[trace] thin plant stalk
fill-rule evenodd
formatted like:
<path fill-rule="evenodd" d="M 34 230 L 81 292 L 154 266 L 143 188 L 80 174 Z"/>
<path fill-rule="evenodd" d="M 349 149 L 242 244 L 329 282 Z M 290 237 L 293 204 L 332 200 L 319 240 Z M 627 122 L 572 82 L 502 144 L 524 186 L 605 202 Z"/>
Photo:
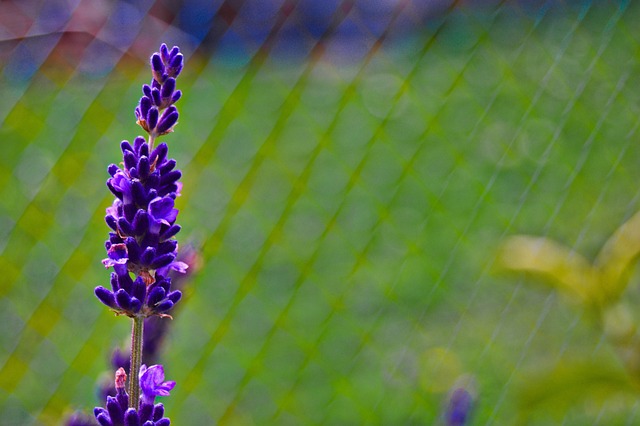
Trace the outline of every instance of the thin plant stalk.
<path fill-rule="evenodd" d="M 140 394 L 139 373 L 142 362 L 144 318 L 143 316 L 138 315 L 133 317 L 131 341 L 130 373 L 129 388 L 129 407 L 131 408 L 138 409 Z"/>

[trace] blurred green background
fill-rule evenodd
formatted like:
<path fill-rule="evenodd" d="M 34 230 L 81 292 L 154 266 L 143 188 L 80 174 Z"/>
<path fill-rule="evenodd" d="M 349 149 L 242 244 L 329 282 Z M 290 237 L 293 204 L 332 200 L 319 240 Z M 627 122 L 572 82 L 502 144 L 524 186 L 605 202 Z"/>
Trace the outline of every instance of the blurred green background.
<path fill-rule="evenodd" d="M 341 49 L 312 37 L 306 50 L 290 52 L 277 36 L 277 17 L 271 31 L 244 42 L 246 49 L 236 55 L 233 42 L 207 46 L 167 25 L 138 34 L 126 50 L 108 49 L 85 34 L 3 36 L 0 120 L 0 424 L 7 425 L 56 424 L 77 408 L 88 412 L 97 405 L 96 380 L 106 372 L 111 348 L 128 340 L 129 320 L 113 316 L 93 295 L 93 287 L 106 284 L 109 276 L 100 263 L 108 230 L 102 218 L 112 199 L 105 185 L 107 164 L 120 161 L 119 142 L 141 134 L 133 115 L 142 84 L 151 79 L 146 59 L 161 42 L 181 42 L 188 59 L 178 84 L 184 95 L 177 105 L 182 115 L 174 133 L 164 137 L 184 174 L 183 196 L 178 200 L 181 245 L 193 244 L 202 260 L 176 313 L 163 357 L 167 378 L 178 383 L 171 396 L 162 399 L 175 425 L 439 424 L 449 390 L 462 379 L 471 380 L 477 399 L 470 424 L 513 424 L 523 407 L 521 395 L 533 375 L 578 358 L 619 370 L 617 359 L 597 329 L 566 299 L 534 278 L 500 273 L 495 254 L 505 236 L 522 233 L 552 237 L 591 258 L 615 229 L 639 209 L 640 7 L 637 2 L 584 2 L 448 4 L 399 37 L 392 37 L 393 13 L 381 31 L 350 39 Z M 564 397 L 543 407 L 532 406 L 531 424 L 639 424 L 639 398 L 610 392 L 604 397 Z M 6 29 L 17 12 L 3 9 Z M 354 8 L 333 19 L 348 19 Z M 140 19 L 158 11 L 150 7 Z"/>

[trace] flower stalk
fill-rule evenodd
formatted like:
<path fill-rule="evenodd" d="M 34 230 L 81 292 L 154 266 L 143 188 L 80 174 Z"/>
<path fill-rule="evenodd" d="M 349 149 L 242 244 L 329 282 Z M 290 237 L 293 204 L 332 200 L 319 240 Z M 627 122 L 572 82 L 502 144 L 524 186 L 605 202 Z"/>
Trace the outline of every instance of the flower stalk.
<path fill-rule="evenodd" d="M 139 373 L 142 363 L 143 341 L 144 317 L 139 315 L 134 317 L 132 323 L 131 346 L 130 368 L 131 374 L 129 385 L 129 395 L 130 399 L 129 404 L 129 408 L 136 408 L 139 404 L 140 394 Z"/>

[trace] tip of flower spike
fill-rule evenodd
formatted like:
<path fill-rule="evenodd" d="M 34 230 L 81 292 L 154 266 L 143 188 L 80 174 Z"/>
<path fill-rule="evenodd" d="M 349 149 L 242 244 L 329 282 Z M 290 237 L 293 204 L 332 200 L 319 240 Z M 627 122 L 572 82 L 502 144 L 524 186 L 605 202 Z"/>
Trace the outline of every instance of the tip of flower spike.
<path fill-rule="evenodd" d="M 182 92 L 177 90 L 175 78 L 179 75 L 183 67 L 184 58 L 178 46 L 174 46 L 170 51 L 164 42 L 160 47 L 159 52 L 154 53 L 150 58 L 151 69 L 153 78 L 150 85 L 143 85 L 142 90 L 144 95 L 135 110 L 136 122 L 154 139 L 172 132 L 178 118 L 178 113 L 173 104 L 181 98 Z"/>

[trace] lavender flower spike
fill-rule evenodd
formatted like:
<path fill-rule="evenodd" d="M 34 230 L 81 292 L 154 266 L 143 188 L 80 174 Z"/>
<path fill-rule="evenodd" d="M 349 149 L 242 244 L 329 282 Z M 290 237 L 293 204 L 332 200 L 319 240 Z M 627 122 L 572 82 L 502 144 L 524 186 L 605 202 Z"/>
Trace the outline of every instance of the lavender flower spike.
<path fill-rule="evenodd" d="M 113 267 L 110 289 L 102 286 L 96 287 L 95 293 L 99 300 L 117 313 L 133 317 L 165 316 L 181 298 L 181 291 L 171 290 L 171 281 L 167 275 L 170 270 L 185 272 L 187 265 L 176 261 L 178 245 L 175 235 L 181 230 L 176 221 L 179 210 L 175 208 L 175 200 L 180 194 L 181 185 L 178 181 L 182 174 L 176 167 L 176 161 L 167 157 L 168 147 L 164 142 L 154 148 L 154 142 L 156 138 L 172 131 L 179 114 L 174 104 L 181 97 L 181 92 L 176 90 L 176 80 L 183 66 L 183 57 L 177 46 L 169 50 L 164 43 L 158 52 L 151 56 L 152 85 L 143 85 L 143 95 L 135 111 L 138 122 L 149 134 L 149 142 L 142 137 L 137 137 L 132 144 L 125 140 L 120 144 L 123 156 L 122 167 L 112 163 L 107 169 L 111 177 L 107 181 L 107 186 L 116 198 L 106 212 L 105 221 L 112 231 L 106 243 L 107 257 L 102 261 L 106 268 Z"/>
<path fill-rule="evenodd" d="M 475 379 L 471 376 L 463 376 L 458 379 L 449 393 L 447 405 L 444 412 L 444 424 L 447 426 L 464 426 L 470 423 L 477 395 L 475 388 Z"/>
<path fill-rule="evenodd" d="M 157 137 L 172 132 L 179 116 L 177 109 L 173 105 L 181 96 L 181 91 L 175 90 L 176 80 L 183 67 L 183 57 L 178 47 L 174 47 L 169 51 L 166 44 L 162 44 L 159 52 L 152 54 L 150 61 L 153 77 L 150 85 L 143 85 L 143 95 L 135 112 L 137 122 L 150 136 L 151 142 Z"/>
<path fill-rule="evenodd" d="M 94 408 L 94 415 L 96 419 L 101 426 L 170 426 L 170 418 L 164 417 L 164 408 L 163 404 L 156 404 L 141 400 L 138 408 L 128 407 L 129 401 L 129 396 L 125 389 L 125 385 L 127 377 L 125 370 L 121 368 L 115 373 L 116 397 L 107 396 L 106 408 L 100 407 Z M 163 371 L 162 366 L 151 366 L 150 368 L 158 367 Z M 144 374 L 141 370 L 141 382 Z M 164 382 L 167 383 L 173 383 L 172 389 L 176 382 Z"/>

